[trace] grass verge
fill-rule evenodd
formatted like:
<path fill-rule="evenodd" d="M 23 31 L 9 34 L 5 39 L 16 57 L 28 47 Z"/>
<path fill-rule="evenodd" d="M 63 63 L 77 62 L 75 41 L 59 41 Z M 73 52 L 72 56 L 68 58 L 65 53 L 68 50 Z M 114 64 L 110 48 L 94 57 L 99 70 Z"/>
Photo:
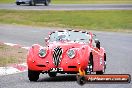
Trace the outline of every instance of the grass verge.
<path fill-rule="evenodd" d="M 132 10 L 125 10 L 111 11 L 113 10 L 105 11 L 25 11 L 7 10 L 0 10 L 0 23 L 7 24 L 19 24 L 26 25 L 37 26 L 60 27 L 78 28 L 83 29 L 87 29 L 101 31 L 113 31 L 117 32 L 119 31 L 128 32 L 132 32 Z"/>
<path fill-rule="evenodd" d="M 15 3 L 15 0 L 0 0 L 0 4 L 7 3 Z"/>
<path fill-rule="evenodd" d="M 132 3 L 132 0 L 52 0 L 52 3 L 55 4 L 128 4 Z"/>
<path fill-rule="evenodd" d="M 128 4 L 132 3 L 132 0 L 51 0 L 52 4 Z M 0 3 L 13 3 L 16 1 L 14 0 L 0 0 Z"/>
<path fill-rule="evenodd" d="M 8 46 L 6 45 L 0 44 L 0 66 L 3 66 L 1 67 L 6 66 L 7 66 L 11 64 L 20 63 L 21 63 L 25 62 L 26 58 L 27 51 L 24 49 L 19 48 L 15 47 Z"/>

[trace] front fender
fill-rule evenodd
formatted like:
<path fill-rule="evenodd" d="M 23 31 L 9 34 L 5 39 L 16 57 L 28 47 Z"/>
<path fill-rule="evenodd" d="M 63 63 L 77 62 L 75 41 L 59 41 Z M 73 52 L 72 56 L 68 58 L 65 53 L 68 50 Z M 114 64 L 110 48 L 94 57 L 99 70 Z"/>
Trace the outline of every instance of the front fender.
<path fill-rule="evenodd" d="M 27 59 L 27 64 L 30 69 L 32 63 L 34 63 L 34 62 L 38 56 L 38 54 L 40 47 L 43 47 L 38 44 L 34 44 L 33 46 L 32 44 L 32 48 L 31 46 L 28 52 Z"/>
<path fill-rule="evenodd" d="M 81 47 L 80 48 L 78 51 L 80 59 L 79 57 L 79 59 L 83 65 L 83 67 L 81 68 L 86 69 L 87 65 L 88 67 L 89 58 L 91 50 L 89 46 L 83 46 Z"/>

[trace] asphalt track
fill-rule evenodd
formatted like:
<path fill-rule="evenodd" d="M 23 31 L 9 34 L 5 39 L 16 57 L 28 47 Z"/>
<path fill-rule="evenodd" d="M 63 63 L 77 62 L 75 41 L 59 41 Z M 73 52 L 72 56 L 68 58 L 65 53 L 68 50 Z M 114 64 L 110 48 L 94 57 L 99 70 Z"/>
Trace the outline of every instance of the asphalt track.
<path fill-rule="evenodd" d="M 43 4 L 40 4 L 36 6 L 22 5 L 18 6 L 15 4 L 0 4 L 0 9 L 4 9 L 19 10 L 132 10 L 132 4 L 52 4 L 48 6 L 44 6 Z"/>
<path fill-rule="evenodd" d="M 107 68 L 106 73 L 109 74 L 128 74 L 132 75 L 132 61 L 131 63 L 132 55 L 132 34 L 123 33 L 105 32 L 101 32 L 93 31 L 98 37 L 101 42 L 101 45 L 106 49 L 107 55 Z M 0 88 L 79 88 L 77 87 L 86 88 L 97 88 L 95 87 L 102 88 L 132 88 L 132 83 L 128 84 L 86 84 L 83 86 L 78 85 L 76 82 L 76 76 L 74 75 L 62 75 L 58 74 L 58 76 L 54 78 L 49 78 L 47 74 L 41 74 L 39 79 L 38 82 L 30 82 L 27 77 L 27 72 L 22 72 L 24 73 L 20 73 L 6 76 L 0 76 Z M 30 46 L 35 43 L 40 43 L 38 44 L 44 45 L 44 36 L 45 38 L 48 34 L 48 32 L 58 29 L 59 28 L 48 28 L 32 27 L 22 26 L 4 25 L 0 25 L 0 41 L 7 42 L 15 43 L 27 46 Z"/>

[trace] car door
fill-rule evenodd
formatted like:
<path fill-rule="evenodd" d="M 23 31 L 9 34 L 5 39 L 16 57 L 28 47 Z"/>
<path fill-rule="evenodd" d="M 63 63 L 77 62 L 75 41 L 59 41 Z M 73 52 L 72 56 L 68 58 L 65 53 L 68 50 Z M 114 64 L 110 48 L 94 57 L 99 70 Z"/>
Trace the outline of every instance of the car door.
<path fill-rule="evenodd" d="M 92 45 L 91 49 L 92 47 L 93 60 L 93 71 L 98 71 L 102 70 L 102 64 L 103 60 L 100 54 L 100 49 L 101 48 L 97 47 L 96 43 L 97 45 L 96 40 L 97 40 L 96 35 L 93 35 L 92 38 Z"/>

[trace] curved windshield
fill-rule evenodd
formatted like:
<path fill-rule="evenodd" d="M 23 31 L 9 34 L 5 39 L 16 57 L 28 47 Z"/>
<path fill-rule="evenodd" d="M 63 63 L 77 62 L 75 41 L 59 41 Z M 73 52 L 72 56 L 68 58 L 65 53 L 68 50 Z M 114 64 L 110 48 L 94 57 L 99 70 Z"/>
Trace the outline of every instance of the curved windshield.
<path fill-rule="evenodd" d="M 53 32 L 50 36 L 49 42 L 50 40 L 50 42 L 57 41 L 70 41 L 79 42 L 83 42 L 88 43 L 90 38 L 90 35 L 84 32 L 72 31 L 56 31 L 58 32 Z"/>

